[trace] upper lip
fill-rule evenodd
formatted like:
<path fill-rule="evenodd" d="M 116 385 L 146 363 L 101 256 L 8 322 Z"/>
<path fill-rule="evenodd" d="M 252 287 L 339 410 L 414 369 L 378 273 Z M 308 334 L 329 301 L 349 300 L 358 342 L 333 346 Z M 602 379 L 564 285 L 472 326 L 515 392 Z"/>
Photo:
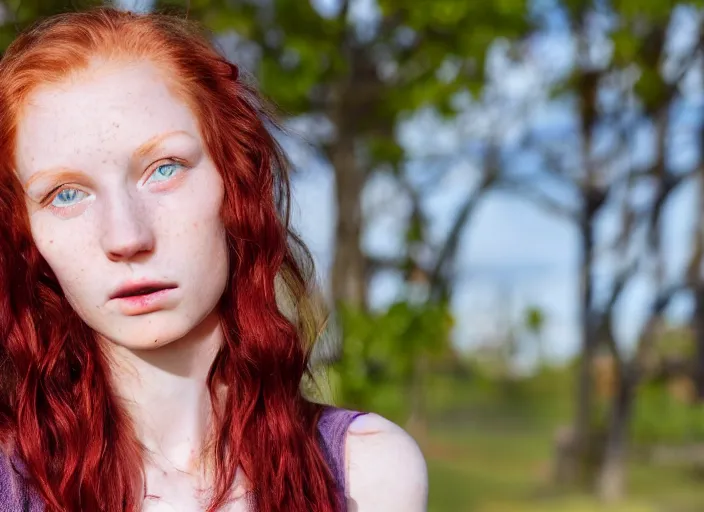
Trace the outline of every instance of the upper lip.
<path fill-rule="evenodd" d="M 112 292 L 109 299 L 121 298 L 155 292 L 165 289 L 170 289 L 178 287 L 175 283 L 149 280 L 140 280 L 136 281 L 131 281 L 124 283 Z"/>

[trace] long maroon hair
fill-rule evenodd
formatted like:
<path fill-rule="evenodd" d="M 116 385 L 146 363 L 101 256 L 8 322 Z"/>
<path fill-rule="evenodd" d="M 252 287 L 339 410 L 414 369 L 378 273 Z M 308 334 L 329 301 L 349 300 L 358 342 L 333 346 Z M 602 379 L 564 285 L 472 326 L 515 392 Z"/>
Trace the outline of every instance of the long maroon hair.
<path fill-rule="evenodd" d="M 95 58 L 125 61 L 148 60 L 160 68 L 175 94 L 189 105 L 197 118 L 208 152 L 223 176 L 225 193 L 222 215 L 227 235 L 231 276 L 220 304 L 224 341 L 211 368 L 208 381 L 215 416 L 209 455 L 215 474 L 209 510 L 214 511 L 226 504 L 240 465 L 251 485 L 254 507 L 260 512 L 332 512 L 338 508 L 333 480 L 318 442 L 317 423 L 322 408 L 301 393 L 301 381 L 306 377 L 311 346 L 322 325 L 309 253 L 288 226 L 289 187 L 286 161 L 268 127 L 271 120 L 254 90 L 238 76 L 238 70 L 215 51 L 201 27 L 171 15 L 130 13 L 107 7 L 84 12 L 63 14 L 48 18 L 19 36 L 7 50 L 0 64 L 0 383 L 0 429 L 7 446 L 22 460 L 35 486 L 51 511 L 139 511 L 145 496 L 144 453 L 127 413 L 111 387 L 107 361 L 93 333 L 70 307 L 46 261 L 39 254 L 31 238 L 23 192 L 14 171 L 16 129 L 28 96 L 38 86 L 60 82 L 88 68 Z"/>

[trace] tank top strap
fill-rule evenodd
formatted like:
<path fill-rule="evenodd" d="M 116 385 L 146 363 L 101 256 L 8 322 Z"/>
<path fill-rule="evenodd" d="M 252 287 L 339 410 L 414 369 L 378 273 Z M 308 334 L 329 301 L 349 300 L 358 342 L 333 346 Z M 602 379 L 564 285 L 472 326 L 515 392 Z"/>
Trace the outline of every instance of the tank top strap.
<path fill-rule="evenodd" d="M 326 405 L 319 419 L 318 426 L 322 449 L 327 463 L 337 484 L 339 508 L 341 512 L 346 512 L 346 498 L 347 492 L 345 478 L 346 474 L 345 455 L 345 441 L 348 428 L 354 419 L 367 413 L 348 410 Z"/>

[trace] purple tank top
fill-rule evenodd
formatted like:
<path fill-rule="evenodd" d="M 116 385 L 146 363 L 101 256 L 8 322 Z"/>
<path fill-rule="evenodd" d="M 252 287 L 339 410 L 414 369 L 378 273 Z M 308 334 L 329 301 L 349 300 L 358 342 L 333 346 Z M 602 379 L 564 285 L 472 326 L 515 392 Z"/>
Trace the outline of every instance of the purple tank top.
<path fill-rule="evenodd" d="M 332 407 L 325 407 L 318 423 L 318 431 L 320 438 L 320 445 L 337 485 L 339 508 L 340 512 L 347 512 L 346 500 L 345 465 L 345 445 L 346 433 L 352 421 L 363 413 Z M 45 508 L 40 498 L 27 483 L 27 475 L 21 461 L 15 460 L 0 453 L 0 512 L 42 512 Z"/>
<path fill-rule="evenodd" d="M 345 441 L 347 431 L 353 420 L 364 413 L 326 406 L 319 420 L 318 429 L 320 436 L 320 443 L 328 465 L 336 482 L 338 491 L 338 504 L 340 512 L 347 512 L 346 500 L 347 492 L 345 478 L 346 474 L 345 457 Z"/>

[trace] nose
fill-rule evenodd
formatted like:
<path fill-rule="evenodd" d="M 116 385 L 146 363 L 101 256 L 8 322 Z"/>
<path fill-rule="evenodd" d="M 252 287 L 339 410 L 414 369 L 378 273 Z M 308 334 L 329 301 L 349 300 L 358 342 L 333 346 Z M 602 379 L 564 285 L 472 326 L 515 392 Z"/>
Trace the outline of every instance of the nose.
<path fill-rule="evenodd" d="M 132 197 L 127 192 L 118 196 L 114 196 L 106 205 L 103 215 L 101 242 L 104 252 L 111 261 L 129 261 L 140 255 L 146 254 L 153 251 L 155 242 L 154 233 L 150 224 L 149 217 L 137 198 Z"/>

